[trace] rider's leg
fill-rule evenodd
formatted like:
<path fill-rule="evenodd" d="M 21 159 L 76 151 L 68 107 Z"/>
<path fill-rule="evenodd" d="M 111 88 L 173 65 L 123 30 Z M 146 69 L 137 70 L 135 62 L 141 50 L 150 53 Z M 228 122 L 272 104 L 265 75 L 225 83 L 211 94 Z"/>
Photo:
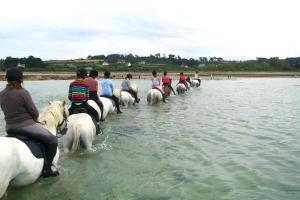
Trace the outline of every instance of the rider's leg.
<path fill-rule="evenodd" d="M 171 84 L 167 85 L 169 86 L 172 91 L 173 91 L 174 95 L 176 95 L 176 94 Z"/>
<path fill-rule="evenodd" d="M 101 112 L 101 116 L 100 121 L 104 121 L 103 110 L 104 109 L 102 101 L 98 98 L 95 102 L 96 102 L 99 107 Z"/>
<path fill-rule="evenodd" d="M 165 98 L 166 99 L 164 92 L 159 88 L 157 87 L 153 88 L 156 89 L 161 92 L 163 98 L 163 102 L 166 102 Z"/>
<path fill-rule="evenodd" d="M 94 118 L 95 122 L 96 130 L 96 134 L 99 134 L 100 132 L 100 127 L 99 123 L 100 121 L 98 112 L 91 106 L 86 102 L 82 104 L 83 107 L 84 105 L 84 107 L 91 116 L 93 116 L 92 119 L 93 119 L 94 116 Z"/>
<path fill-rule="evenodd" d="M 113 99 L 116 105 L 118 115 L 120 113 L 122 113 L 121 109 L 120 111 L 119 99 L 114 95 L 113 95 L 109 98 Z"/>
<path fill-rule="evenodd" d="M 128 91 L 134 96 L 136 104 L 137 103 L 139 103 L 140 99 L 138 97 L 136 92 L 132 90 Z"/>

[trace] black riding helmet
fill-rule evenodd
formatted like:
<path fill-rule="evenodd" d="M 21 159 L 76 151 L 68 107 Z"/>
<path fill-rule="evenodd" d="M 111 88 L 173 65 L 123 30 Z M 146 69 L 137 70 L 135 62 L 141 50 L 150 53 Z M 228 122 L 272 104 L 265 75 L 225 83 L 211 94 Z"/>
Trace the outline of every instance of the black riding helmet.
<path fill-rule="evenodd" d="M 110 72 L 109 71 L 105 71 L 104 74 L 104 78 L 110 78 Z"/>
<path fill-rule="evenodd" d="M 77 71 L 77 76 L 83 78 L 85 78 L 87 75 L 87 70 L 83 68 L 82 68 L 78 70 Z"/>
<path fill-rule="evenodd" d="M 126 76 L 126 78 L 132 79 L 132 74 L 128 73 Z"/>
<path fill-rule="evenodd" d="M 92 77 L 97 77 L 98 75 L 98 71 L 94 69 L 90 71 L 89 76 Z"/>
<path fill-rule="evenodd" d="M 16 67 L 11 67 L 13 68 L 9 68 L 6 72 L 6 77 L 7 81 L 15 81 L 22 82 L 23 80 L 23 72 L 20 68 Z"/>
<path fill-rule="evenodd" d="M 152 72 L 153 77 L 154 76 L 158 75 L 157 74 L 157 73 L 154 69 Z"/>

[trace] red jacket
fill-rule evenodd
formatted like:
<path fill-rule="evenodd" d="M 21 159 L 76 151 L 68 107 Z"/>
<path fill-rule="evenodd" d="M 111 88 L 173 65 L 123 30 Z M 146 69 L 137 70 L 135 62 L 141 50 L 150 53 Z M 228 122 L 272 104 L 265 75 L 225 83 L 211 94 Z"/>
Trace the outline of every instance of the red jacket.
<path fill-rule="evenodd" d="M 180 81 L 185 81 L 186 80 L 186 76 L 184 75 L 180 75 L 179 78 Z"/>

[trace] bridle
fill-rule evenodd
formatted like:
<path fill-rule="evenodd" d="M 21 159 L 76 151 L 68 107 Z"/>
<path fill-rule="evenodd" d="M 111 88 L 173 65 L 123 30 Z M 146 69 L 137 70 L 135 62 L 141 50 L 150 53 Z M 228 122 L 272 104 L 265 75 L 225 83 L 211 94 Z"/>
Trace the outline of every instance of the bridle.
<path fill-rule="evenodd" d="M 64 107 L 63 118 L 63 119 L 61 123 L 59 123 L 56 129 L 58 134 L 63 135 L 66 133 L 67 124 L 68 120 L 68 117 L 66 113 L 65 109 Z"/>

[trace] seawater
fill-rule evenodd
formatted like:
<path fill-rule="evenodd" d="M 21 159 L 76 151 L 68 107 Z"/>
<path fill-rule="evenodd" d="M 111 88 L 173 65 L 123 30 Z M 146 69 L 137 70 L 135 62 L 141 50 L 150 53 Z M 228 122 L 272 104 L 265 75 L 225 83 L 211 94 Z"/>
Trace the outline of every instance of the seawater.
<path fill-rule="evenodd" d="M 36 183 L 25 187 L 16 188 L 10 187 L 4 199 L 11 200 L 58 199 L 75 200 L 86 199 L 90 200 L 107 199 L 196 199 L 296 199 L 300 199 L 300 80 L 295 78 L 242 78 L 229 80 L 203 80 L 200 88 L 194 89 L 183 95 L 172 96 L 167 103 L 153 106 L 147 105 L 146 94 L 151 84 L 149 80 L 132 80 L 139 86 L 141 101 L 139 105 L 124 110 L 123 114 L 109 116 L 103 124 L 104 134 L 96 138 L 92 153 L 80 150 L 71 156 L 62 155 L 60 159 L 60 176 L 56 178 L 39 179 Z M 31 94 L 40 111 L 47 105 L 48 101 L 58 99 L 67 101 L 67 96 L 69 81 L 46 80 L 48 81 L 26 81 L 24 86 Z M 0 135 L 5 136 L 5 122 L 0 120 Z M 114 80 L 115 87 L 120 87 L 121 80 Z M 0 89 L 4 88 L 5 82 L 0 82 Z M 0 116 L 3 120 L 2 111 Z"/>

